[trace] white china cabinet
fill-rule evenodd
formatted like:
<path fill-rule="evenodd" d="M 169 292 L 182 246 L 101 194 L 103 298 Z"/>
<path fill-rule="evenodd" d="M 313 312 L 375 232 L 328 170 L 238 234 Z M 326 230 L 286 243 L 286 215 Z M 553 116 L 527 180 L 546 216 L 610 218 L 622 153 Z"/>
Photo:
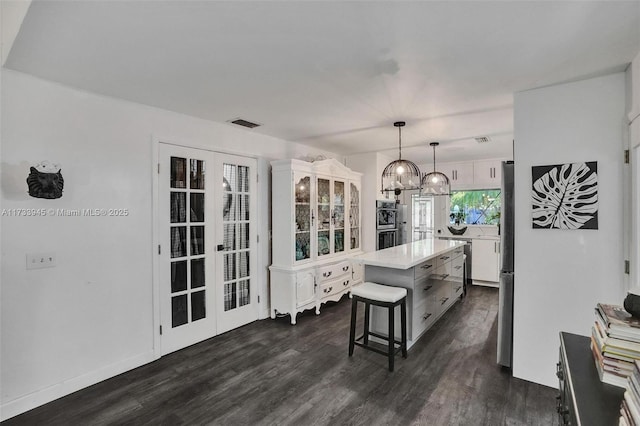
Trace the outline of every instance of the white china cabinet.
<path fill-rule="evenodd" d="M 291 323 L 295 325 L 297 312 L 314 308 L 319 315 L 321 304 L 329 300 L 338 301 L 353 285 L 362 282 L 361 268 L 352 264 L 349 257 L 361 253 L 361 210 L 360 203 L 361 174 L 352 171 L 334 159 L 321 160 L 313 163 L 293 159 L 272 161 L 272 255 L 273 263 L 270 267 L 271 287 L 271 316 L 291 314 Z"/>

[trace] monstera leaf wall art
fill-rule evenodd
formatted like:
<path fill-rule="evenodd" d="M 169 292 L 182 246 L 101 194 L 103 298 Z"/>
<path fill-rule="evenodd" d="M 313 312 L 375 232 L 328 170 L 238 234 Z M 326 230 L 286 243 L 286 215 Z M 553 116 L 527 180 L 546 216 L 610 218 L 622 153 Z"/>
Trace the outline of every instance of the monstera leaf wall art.
<path fill-rule="evenodd" d="M 597 162 L 584 162 L 567 164 L 532 167 L 532 224 L 533 228 L 562 229 L 598 229 L 598 196 L 597 173 Z"/>

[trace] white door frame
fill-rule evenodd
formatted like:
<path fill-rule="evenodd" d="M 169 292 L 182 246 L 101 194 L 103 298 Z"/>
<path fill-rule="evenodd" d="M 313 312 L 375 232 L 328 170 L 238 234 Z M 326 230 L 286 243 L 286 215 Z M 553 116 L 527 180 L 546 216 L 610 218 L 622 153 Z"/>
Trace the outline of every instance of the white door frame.
<path fill-rule="evenodd" d="M 151 252 L 152 256 L 152 287 L 151 295 L 153 307 L 153 354 L 155 359 L 162 357 L 160 328 L 161 322 L 160 265 L 158 249 L 160 244 L 159 229 L 159 190 L 160 186 L 158 169 L 159 149 L 161 143 L 178 146 L 255 159 L 257 163 L 256 168 L 259 178 L 256 194 L 258 198 L 256 208 L 257 224 L 257 233 L 260 240 L 256 246 L 257 264 L 257 271 L 265 270 L 270 263 L 270 258 L 264 254 L 265 245 L 270 244 L 270 229 L 263 238 L 261 232 L 269 225 L 264 223 L 263 214 L 263 206 L 259 198 L 261 194 L 271 192 L 266 190 L 270 185 L 267 177 L 269 172 L 268 162 L 266 168 L 258 156 L 227 150 L 214 149 L 209 145 L 194 141 L 185 139 L 180 143 L 171 138 L 160 137 L 153 135 L 151 139 L 151 158 L 152 190 L 152 210 L 151 214 L 152 240 Z M 257 273 L 255 278 L 258 290 L 259 303 L 258 310 L 258 319 L 269 318 L 268 290 L 266 284 L 268 278 L 261 273 Z M 269 209 L 269 203 L 265 208 Z"/>

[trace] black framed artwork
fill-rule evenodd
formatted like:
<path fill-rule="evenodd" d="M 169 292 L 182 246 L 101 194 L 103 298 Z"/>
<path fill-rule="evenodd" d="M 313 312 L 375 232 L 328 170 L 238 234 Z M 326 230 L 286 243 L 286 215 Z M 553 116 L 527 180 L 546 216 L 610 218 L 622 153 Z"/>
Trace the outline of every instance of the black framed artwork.
<path fill-rule="evenodd" d="M 583 229 L 598 230 L 598 193 L 597 162 L 573 163 L 532 167 L 532 228 L 537 229 L 566 229 L 570 230 Z"/>

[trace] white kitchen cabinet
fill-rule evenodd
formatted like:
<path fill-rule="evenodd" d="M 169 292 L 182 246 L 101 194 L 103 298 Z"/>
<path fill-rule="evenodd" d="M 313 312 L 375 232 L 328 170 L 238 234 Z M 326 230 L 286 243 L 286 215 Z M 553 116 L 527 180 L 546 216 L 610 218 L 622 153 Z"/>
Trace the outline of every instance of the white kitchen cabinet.
<path fill-rule="evenodd" d="M 361 274 L 354 274 L 349 258 L 361 252 L 360 228 L 361 220 L 360 198 L 361 174 L 352 171 L 332 158 L 312 163 L 299 160 L 281 160 L 272 162 L 272 264 L 269 269 L 271 273 L 271 317 L 289 313 L 293 325 L 297 313 L 307 309 L 315 309 L 319 314 L 321 304 L 329 300 L 338 300 L 356 283 L 361 282 Z"/>
<path fill-rule="evenodd" d="M 471 266 L 473 284 L 489 286 L 497 286 L 499 281 L 500 255 L 500 241 L 497 239 L 472 239 L 472 268 Z"/>
<path fill-rule="evenodd" d="M 483 160 L 483 161 L 474 161 L 474 187 L 481 189 L 489 189 L 500 188 L 501 184 L 501 173 L 502 169 L 500 160 Z"/>
<path fill-rule="evenodd" d="M 443 172 L 448 176 L 453 189 L 464 189 L 468 188 L 474 184 L 474 162 L 463 162 L 459 163 L 445 163 L 436 169 Z"/>

